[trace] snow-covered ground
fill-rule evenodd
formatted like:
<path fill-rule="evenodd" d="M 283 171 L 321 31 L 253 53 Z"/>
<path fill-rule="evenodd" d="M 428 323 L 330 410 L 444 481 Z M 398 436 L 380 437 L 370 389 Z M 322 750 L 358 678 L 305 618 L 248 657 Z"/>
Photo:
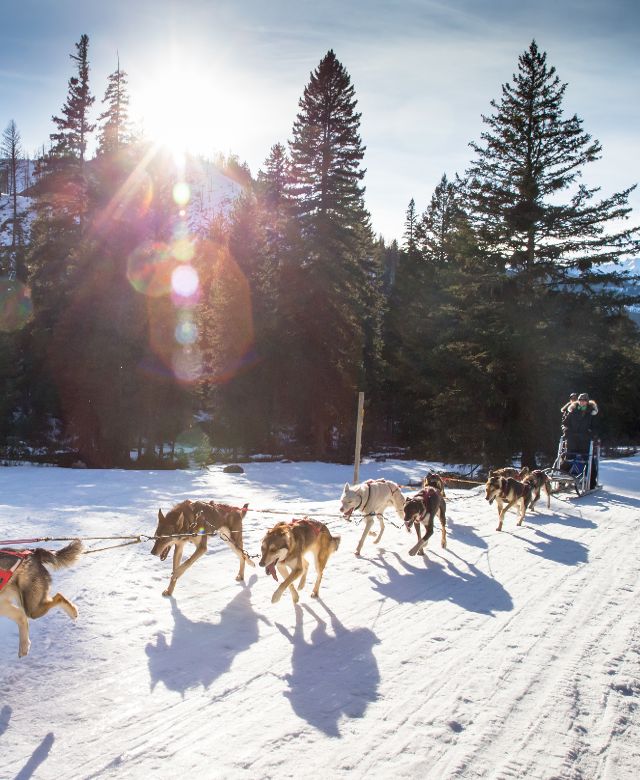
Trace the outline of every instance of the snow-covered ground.
<path fill-rule="evenodd" d="M 362 527 L 327 517 L 332 533 L 342 533 L 342 545 L 327 566 L 319 600 L 311 600 L 309 584 L 295 608 L 287 593 L 276 606 L 269 602 L 276 583 L 260 569 L 248 569 L 246 584 L 235 583 L 236 559 L 218 538 L 211 541 L 211 552 L 180 579 L 173 600 L 161 597 L 172 565 L 149 555 L 150 542 L 84 556 L 74 568 L 54 573 L 56 587 L 80 607 L 76 624 L 59 610 L 31 623 L 32 653 L 18 660 L 16 625 L 0 617 L 0 776 L 10 778 L 273 778 L 311 776 L 334 778 L 636 778 L 640 764 L 640 457 L 601 463 L 603 489 L 580 499 L 553 496 L 550 510 L 542 499 L 519 529 L 509 512 L 503 533 L 496 532 L 496 509 L 484 501 L 482 487 L 449 493 L 449 546 L 442 551 L 435 533 L 424 560 L 407 556 L 414 537 L 389 524 L 379 547 L 367 540 L 360 560 L 353 555 Z M 28 467 L 0 469 L 0 537 L 153 534 L 157 511 L 189 496 L 251 504 L 246 520 L 245 549 L 256 555 L 265 529 L 279 519 L 317 512 L 336 513 L 342 485 L 353 474 L 350 467 L 313 463 L 248 463 L 245 475 L 229 475 L 216 468 L 206 472 L 86 471 Z M 424 475 L 427 464 L 392 461 L 364 465 L 361 478 L 388 477 L 404 483 Z M 277 509 L 288 514 L 271 516 L 257 509 Z"/>

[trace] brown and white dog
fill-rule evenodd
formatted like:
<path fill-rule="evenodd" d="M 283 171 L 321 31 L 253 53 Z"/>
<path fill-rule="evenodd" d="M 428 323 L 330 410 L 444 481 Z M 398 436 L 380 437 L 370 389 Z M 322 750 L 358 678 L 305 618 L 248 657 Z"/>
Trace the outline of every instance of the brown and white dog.
<path fill-rule="evenodd" d="M 242 549 L 242 521 L 247 512 L 248 504 L 239 509 L 228 505 L 211 502 L 185 500 L 177 504 L 165 516 L 160 509 L 158 515 L 158 523 L 154 536 L 158 537 L 151 550 L 151 554 L 158 556 L 164 562 L 172 546 L 174 548 L 172 573 L 169 585 L 163 592 L 163 596 L 171 596 L 178 580 L 190 566 L 206 552 L 209 536 L 215 532 L 233 551 L 239 559 L 240 565 L 236 580 L 241 582 L 244 578 L 245 563 L 256 566 Z M 184 548 L 187 543 L 195 544 L 196 550 L 187 560 L 181 563 Z"/>
<path fill-rule="evenodd" d="M 22 657 L 28 654 L 30 646 L 28 618 L 35 619 L 44 615 L 53 608 L 59 607 L 75 620 L 79 614 L 75 605 L 59 592 L 50 597 L 51 576 L 45 565 L 57 568 L 68 567 L 77 561 L 82 552 L 82 542 L 75 540 L 56 552 L 40 548 L 16 551 L 4 549 L 0 550 L 0 568 L 2 575 L 0 585 L 0 615 L 10 618 L 19 626 L 19 647 L 18 656 Z"/>
<path fill-rule="evenodd" d="M 437 488 L 428 486 L 414 496 L 406 499 L 404 506 L 404 522 L 408 532 L 410 532 L 411 526 L 415 527 L 418 539 L 416 545 L 409 551 L 409 555 L 424 555 L 424 548 L 434 531 L 434 520 L 437 513 L 439 517 L 441 526 L 441 547 L 446 549 L 446 501 Z M 420 525 L 424 525 L 426 530 L 425 535 L 421 538 Z"/>
<path fill-rule="evenodd" d="M 379 479 L 377 480 L 369 480 L 363 483 L 352 485 L 346 483 L 342 491 L 340 511 L 347 520 L 351 521 L 351 517 L 354 511 L 362 513 L 365 517 L 365 523 L 363 532 L 357 546 L 355 554 L 359 557 L 364 542 L 374 522 L 374 517 L 378 519 L 380 531 L 373 543 L 380 543 L 385 527 L 383 513 L 386 508 L 393 507 L 400 518 L 403 518 L 404 497 L 398 484 L 390 480 Z"/>
<path fill-rule="evenodd" d="M 551 486 L 551 480 L 544 470 L 536 469 L 526 475 L 522 481 L 531 486 L 531 499 L 529 503 L 529 508 L 535 512 L 535 503 L 539 500 L 542 487 L 545 491 L 547 496 L 547 508 L 550 508 Z"/>
<path fill-rule="evenodd" d="M 501 531 L 505 514 L 508 509 L 516 504 L 520 510 L 520 515 L 517 525 L 521 525 L 525 515 L 526 509 L 531 499 L 531 485 L 525 482 L 521 482 L 511 477 L 494 476 L 489 477 L 486 483 L 486 491 L 485 498 L 491 505 L 496 499 L 498 510 L 499 522 L 496 530 Z"/>
<path fill-rule="evenodd" d="M 507 477 L 511 477 L 520 481 L 529 473 L 529 466 L 525 466 L 520 469 L 512 467 L 506 467 L 493 470 L 489 472 L 489 477 L 498 476 Z"/>
<path fill-rule="evenodd" d="M 259 565 L 265 567 L 266 573 L 277 579 L 276 569 L 284 579 L 272 596 L 272 603 L 277 603 L 288 586 L 294 603 L 299 601 L 298 591 L 305 586 L 309 563 L 305 556 L 311 553 L 314 557 L 317 576 L 311 596 L 317 598 L 326 563 L 330 555 L 339 549 L 340 536 L 332 536 L 327 527 L 321 522 L 307 518 L 293 519 L 290 523 L 279 522 L 266 533 L 262 541 L 261 549 L 262 555 Z M 292 583 L 300 577 L 297 590 Z"/>

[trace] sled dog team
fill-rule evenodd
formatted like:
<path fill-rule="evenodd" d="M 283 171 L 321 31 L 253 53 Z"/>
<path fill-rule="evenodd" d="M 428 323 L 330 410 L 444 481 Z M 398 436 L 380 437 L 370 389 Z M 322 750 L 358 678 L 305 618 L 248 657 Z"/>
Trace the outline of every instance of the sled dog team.
<path fill-rule="evenodd" d="M 243 581 L 245 565 L 256 566 L 243 548 L 243 521 L 249 504 L 239 509 L 222 503 L 185 500 L 175 505 L 166 515 L 160 509 L 152 553 L 164 561 L 173 547 L 172 574 L 163 596 L 172 596 L 178 579 L 207 551 L 209 534 L 217 533 L 239 559 L 236 581 Z M 438 474 L 430 473 L 424 478 L 422 490 L 406 499 L 395 482 L 385 479 L 371 480 L 355 485 L 345 484 L 341 497 L 340 512 L 350 522 L 355 511 L 364 516 L 364 529 L 354 553 L 359 556 L 366 538 L 371 534 L 379 544 L 385 529 L 383 513 L 387 508 L 394 508 L 409 533 L 414 526 L 418 541 L 409 551 L 409 556 L 421 555 L 434 531 L 434 521 L 437 515 L 441 526 L 441 547 L 446 548 L 446 499 L 444 482 Z M 50 596 L 51 576 L 46 566 L 61 568 L 74 564 L 82 553 L 82 543 L 76 540 L 57 552 L 42 549 L 20 550 L 0 549 L 0 615 L 16 621 L 19 631 L 19 658 L 28 654 L 30 645 L 28 619 L 41 617 L 54 607 L 60 607 L 74 620 L 79 613 L 75 605 L 59 593 Z M 282 579 L 272 596 L 272 603 L 278 602 L 285 591 L 289 589 L 294 604 L 299 600 L 298 591 L 305 587 L 309 563 L 307 555 L 314 557 L 316 578 L 311 597 L 317 597 L 327 561 L 340 545 L 340 536 L 333 536 L 324 523 L 306 517 L 288 522 L 277 522 L 262 539 L 260 566 L 278 582 L 278 572 Z M 550 481 L 544 471 L 506 468 L 491 472 L 487 480 L 485 498 L 490 504 L 496 501 L 499 519 L 497 530 L 501 531 L 506 510 L 514 506 L 521 512 L 517 525 L 521 525 L 527 508 L 534 510 L 543 488 L 550 507 Z M 189 543 L 195 546 L 195 551 L 183 562 L 184 547 Z M 370 529 L 378 519 L 379 529 L 377 535 Z"/>

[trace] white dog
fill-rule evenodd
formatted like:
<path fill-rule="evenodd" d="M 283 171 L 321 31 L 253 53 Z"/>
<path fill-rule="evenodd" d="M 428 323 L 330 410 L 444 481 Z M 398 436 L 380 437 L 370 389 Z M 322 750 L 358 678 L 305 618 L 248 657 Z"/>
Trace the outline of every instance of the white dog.
<path fill-rule="evenodd" d="M 369 533 L 374 521 L 374 517 L 377 517 L 380 525 L 380 531 L 374 543 L 380 543 L 384 530 L 384 522 L 383 513 L 386 508 L 393 507 L 402 521 L 404 521 L 404 497 L 399 487 L 395 482 L 384 479 L 377 479 L 351 486 L 346 482 L 342 493 L 340 510 L 347 520 L 351 521 L 351 515 L 355 510 L 365 515 L 365 526 L 356 550 L 356 555 L 359 555 L 365 539 Z"/>

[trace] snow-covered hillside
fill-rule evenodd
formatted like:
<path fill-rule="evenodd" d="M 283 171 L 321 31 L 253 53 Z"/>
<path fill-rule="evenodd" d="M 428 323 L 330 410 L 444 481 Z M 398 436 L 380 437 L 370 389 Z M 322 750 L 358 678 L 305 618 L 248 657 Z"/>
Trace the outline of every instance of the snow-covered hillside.
<path fill-rule="evenodd" d="M 311 600 L 309 584 L 295 608 L 288 595 L 271 605 L 275 582 L 260 569 L 249 569 L 245 584 L 235 583 L 236 559 L 218 538 L 211 541 L 209 554 L 182 577 L 171 600 L 162 597 L 171 565 L 149 555 L 149 542 L 84 556 L 75 567 L 55 573 L 55 587 L 76 603 L 81 613 L 75 625 L 59 610 L 31 623 L 32 653 L 18 660 L 16 625 L 0 617 L 0 775 L 23 778 L 280 778 L 307 775 L 335 778 L 635 778 L 640 764 L 640 555 L 640 457 L 601 464 L 603 489 L 580 499 L 556 496 L 518 527 L 509 512 L 503 533 L 496 532 L 496 509 L 485 502 L 481 485 L 467 492 L 449 490 L 449 545 L 443 551 L 434 534 L 424 560 L 407 555 L 414 538 L 389 522 L 380 546 L 368 539 L 359 560 L 353 553 L 362 529 L 336 516 L 342 484 L 353 474 L 349 467 L 326 464 L 248 463 L 245 475 L 224 474 L 221 470 L 173 472 L 67 470 L 29 467 L 0 469 L 0 537 L 153 534 L 157 512 L 188 496 L 250 504 L 243 546 L 257 555 L 265 529 L 279 519 L 323 512 L 333 533 L 342 533 L 341 548 L 329 561 L 318 600 Z M 363 465 L 361 478 L 388 477 L 405 484 L 424 475 L 428 464 L 393 461 Z"/>
<path fill-rule="evenodd" d="M 10 246 L 12 242 L 12 227 L 10 221 L 13 216 L 13 198 L 7 194 L 0 193 L 0 246 Z M 33 199 L 27 196 L 18 195 L 17 200 L 17 207 L 20 216 L 24 217 L 22 224 L 25 237 L 25 242 L 28 242 L 31 226 L 34 216 Z"/>
<path fill-rule="evenodd" d="M 242 191 L 242 186 L 223 172 L 215 163 L 201 158 L 190 158 L 186 166 L 184 179 L 189 186 L 189 200 L 185 207 L 189 226 L 195 235 L 205 234 L 213 216 L 228 214 L 235 201 Z M 7 193 L 0 193 L 0 246 L 11 244 L 11 229 L 7 222 L 12 216 L 12 199 Z M 18 208 L 21 214 L 25 215 L 23 226 L 25 233 L 25 242 L 28 243 L 30 230 L 34 215 L 34 198 L 22 195 L 18 195 Z"/>

